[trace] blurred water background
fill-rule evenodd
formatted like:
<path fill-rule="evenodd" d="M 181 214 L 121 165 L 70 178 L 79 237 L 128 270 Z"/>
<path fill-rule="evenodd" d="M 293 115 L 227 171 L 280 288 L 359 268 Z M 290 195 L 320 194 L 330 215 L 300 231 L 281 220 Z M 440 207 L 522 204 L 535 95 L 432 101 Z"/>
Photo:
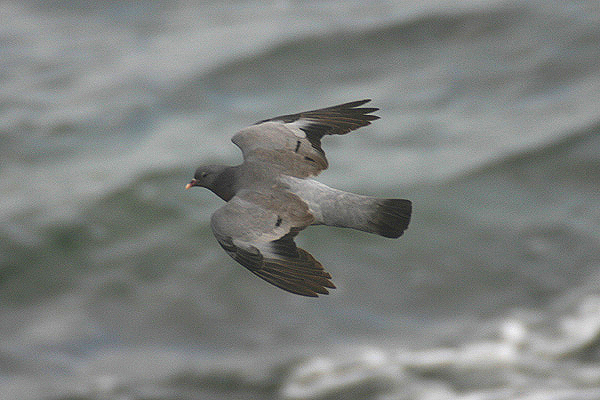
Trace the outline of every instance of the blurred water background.
<path fill-rule="evenodd" d="M 600 399 L 600 3 L 592 0 L 494 1 L 385 0 L 363 1 L 55 1 L 1 1 L 0 5 L 0 398 L 4 399 L 368 399 L 571 400 Z M 312 299 L 291 295 L 258 279 L 225 255 L 210 232 L 209 217 L 222 201 L 206 190 L 182 190 L 198 164 L 210 162 L 239 163 L 242 155 L 229 139 L 237 130 L 264 118 L 371 97 L 381 120 L 348 136 L 323 139 L 331 166 L 318 180 L 335 187 L 359 193 L 413 199 L 414 216 L 408 232 L 398 241 L 326 226 L 308 228 L 297 241 L 326 266 L 338 288 L 328 296 Z"/>

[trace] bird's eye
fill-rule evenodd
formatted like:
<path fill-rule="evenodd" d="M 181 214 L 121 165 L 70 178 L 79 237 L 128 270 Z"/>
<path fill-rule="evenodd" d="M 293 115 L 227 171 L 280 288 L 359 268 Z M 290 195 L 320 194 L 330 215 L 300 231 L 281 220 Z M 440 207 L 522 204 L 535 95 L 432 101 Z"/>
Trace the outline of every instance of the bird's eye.
<path fill-rule="evenodd" d="M 202 178 L 206 178 L 208 175 L 208 173 L 207 172 L 203 172 L 201 176 Z"/>

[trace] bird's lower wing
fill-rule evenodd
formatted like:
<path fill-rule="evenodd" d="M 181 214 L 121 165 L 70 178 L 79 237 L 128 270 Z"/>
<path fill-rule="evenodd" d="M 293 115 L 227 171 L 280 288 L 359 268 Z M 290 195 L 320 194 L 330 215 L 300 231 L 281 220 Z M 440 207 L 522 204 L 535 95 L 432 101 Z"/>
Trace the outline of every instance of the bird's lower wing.
<path fill-rule="evenodd" d="M 303 202 L 293 195 L 286 193 L 272 192 L 264 195 L 258 192 L 243 191 L 214 213 L 211 219 L 212 230 L 219 243 L 230 256 L 257 276 L 274 285 L 289 292 L 301 295 L 315 297 L 321 294 L 328 294 L 328 288 L 336 288 L 330 280 L 331 276 L 315 258 L 304 250 L 297 247 L 294 241 L 296 235 L 314 220 Z"/>

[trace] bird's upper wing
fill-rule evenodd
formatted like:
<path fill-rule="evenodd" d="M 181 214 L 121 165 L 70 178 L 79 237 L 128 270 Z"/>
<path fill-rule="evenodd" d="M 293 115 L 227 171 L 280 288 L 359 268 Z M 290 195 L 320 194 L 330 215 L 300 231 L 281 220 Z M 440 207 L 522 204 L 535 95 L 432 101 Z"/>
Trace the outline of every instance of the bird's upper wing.
<path fill-rule="evenodd" d="M 270 164 L 279 169 L 285 174 L 302 178 L 315 175 L 328 167 L 328 162 L 321 147 L 321 138 L 325 135 L 341 135 L 369 124 L 380 117 L 369 114 L 379 109 L 375 108 L 359 107 L 371 100 L 367 99 L 325 108 L 293 114 L 280 116 L 262 121 L 242 130 L 232 137 L 232 141 L 242 150 L 245 162 L 261 162 Z"/>
<path fill-rule="evenodd" d="M 306 204 L 293 194 L 284 191 L 242 190 L 227 203 L 216 211 L 211 218 L 211 225 L 213 232 L 219 243 L 229 255 L 257 276 L 282 289 L 296 294 L 315 297 L 319 294 L 328 294 L 327 288 L 336 288 L 330 280 L 331 276 L 325 271 L 323 267 L 312 255 L 296 246 L 294 239 L 298 232 L 314 222 Z"/>

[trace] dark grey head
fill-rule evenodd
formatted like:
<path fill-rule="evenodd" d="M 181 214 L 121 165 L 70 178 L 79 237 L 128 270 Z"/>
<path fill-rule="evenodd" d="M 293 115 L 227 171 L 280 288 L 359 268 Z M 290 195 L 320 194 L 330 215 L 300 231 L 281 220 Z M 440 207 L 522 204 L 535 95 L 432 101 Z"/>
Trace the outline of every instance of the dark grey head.
<path fill-rule="evenodd" d="M 196 186 L 208 188 L 224 200 L 228 201 L 235 194 L 233 191 L 233 184 L 234 172 L 232 167 L 221 165 L 207 165 L 199 167 L 195 172 L 194 177 L 186 186 L 186 189 Z"/>

